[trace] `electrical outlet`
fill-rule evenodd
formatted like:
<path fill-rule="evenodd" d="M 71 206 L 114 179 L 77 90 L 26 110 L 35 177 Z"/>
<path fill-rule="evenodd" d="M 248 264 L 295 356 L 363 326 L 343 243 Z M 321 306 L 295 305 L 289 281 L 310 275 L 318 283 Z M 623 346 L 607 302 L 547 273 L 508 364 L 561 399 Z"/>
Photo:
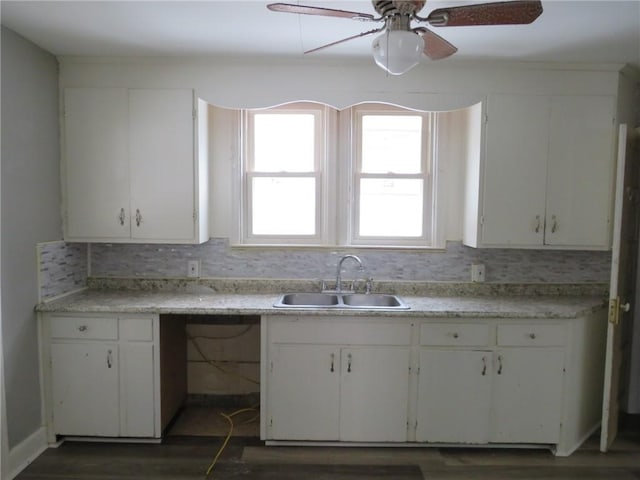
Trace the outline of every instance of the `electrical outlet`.
<path fill-rule="evenodd" d="M 200 275 L 200 261 L 198 260 L 189 260 L 187 266 L 187 276 L 190 277 L 199 277 Z"/>
<path fill-rule="evenodd" d="M 485 266 L 482 264 L 472 264 L 471 267 L 471 281 L 474 282 L 484 282 L 485 280 Z"/>

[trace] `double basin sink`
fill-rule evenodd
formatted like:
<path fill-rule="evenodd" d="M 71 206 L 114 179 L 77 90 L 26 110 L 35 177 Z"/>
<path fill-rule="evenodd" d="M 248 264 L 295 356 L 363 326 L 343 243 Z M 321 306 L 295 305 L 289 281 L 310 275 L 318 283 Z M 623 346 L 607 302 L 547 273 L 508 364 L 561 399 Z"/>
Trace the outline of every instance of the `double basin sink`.
<path fill-rule="evenodd" d="M 385 294 L 368 294 L 323 292 L 321 293 L 288 293 L 281 295 L 273 306 L 277 308 L 305 308 L 322 309 L 327 308 L 331 309 L 335 308 L 346 309 L 372 309 L 376 310 L 380 309 L 401 310 L 410 308 L 402 299 L 395 295 Z"/>

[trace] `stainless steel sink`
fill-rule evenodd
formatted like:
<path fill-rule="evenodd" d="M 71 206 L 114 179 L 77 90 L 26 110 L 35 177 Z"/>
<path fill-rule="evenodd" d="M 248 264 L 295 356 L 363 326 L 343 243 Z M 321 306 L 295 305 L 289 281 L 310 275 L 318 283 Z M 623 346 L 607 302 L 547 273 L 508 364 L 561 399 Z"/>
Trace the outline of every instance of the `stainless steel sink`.
<path fill-rule="evenodd" d="M 411 308 L 396 295 L 384 294 L 363 294 L 347 293 L 343 294 L 333 293 L 288 293 L 280 296 L 274 304 L 275 308 L 306 308 L 315 309 L 332 308 L 355 309 L 387 309 L 394 310 Z"/>
<path fill-rule="evenodd" d="M 383 294 L 346 294 L 342 296 L 342 300 L 345 305 L 351 307 L 386 307 L 397 308 L 403 306 L 403 302 L 395 295 Z"/>
<path fill-rule="evenodd" d="M 334 294 L 316 293 L 291 293 L 283 295 L 280 299 L 277 306 L 314 306 L 318 307 L 329 306 L 335 306 L 339 304 L 338 296 Z"/>

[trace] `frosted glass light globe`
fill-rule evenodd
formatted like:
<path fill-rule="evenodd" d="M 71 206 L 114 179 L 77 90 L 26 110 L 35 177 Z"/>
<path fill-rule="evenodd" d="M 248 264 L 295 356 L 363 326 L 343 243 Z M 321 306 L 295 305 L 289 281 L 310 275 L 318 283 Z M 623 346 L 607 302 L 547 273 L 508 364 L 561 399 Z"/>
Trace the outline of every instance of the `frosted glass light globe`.
<path fill-rule="evenodd" d="M 411 31 L 399 30 L 387 30 L 373 40 L 372 47 L 374 59 L 378 66 L 379 66 L 393 75 L 400 75 L 406 72 L 418 64 L 424 49 L 424 40 L 421 35 Z"/>

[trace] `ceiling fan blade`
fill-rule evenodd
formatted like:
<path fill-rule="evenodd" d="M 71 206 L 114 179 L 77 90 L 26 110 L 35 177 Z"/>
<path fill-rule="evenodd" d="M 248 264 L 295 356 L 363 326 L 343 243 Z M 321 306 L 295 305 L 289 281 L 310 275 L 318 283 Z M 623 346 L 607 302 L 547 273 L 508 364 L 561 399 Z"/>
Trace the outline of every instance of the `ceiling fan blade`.
<path fill-rule="evenodd" d="M 315 48 L 304 52 L 304 54 L 312 53 L 344 42 L 372 34 L 383 31 L 384 27 L 372 30 L 365 32 L 339 40 Z"/>
<path fill-rule="evenodd" d="M 442 37 L 423 27 L 420 27 L 413 30 L 423 37 L 425 44 L 423 52 L 426 56 L 432 60 L 439 60 L 450 56 L 457 52 L 457 48 Z"/>
<path fill-rule="evenodd" d="M 280 12 L 313 15 L 327 16 L 332 17 L 347 18 L 366 21 L 375 20 L 374 16 L 370 14 L 333 9 L 284 3 L 274 3 L 266 5 L 270 11 Z"/>
<path fill-rule="evenodd" d="M 519 1 L 499 2 L 438 9 L 432 11 L 426 20 L 433 27 L 447 26 L 501 25 L 525 24 L 532 23 L 544 11 L 540 0 L 520 0 Z"/>

